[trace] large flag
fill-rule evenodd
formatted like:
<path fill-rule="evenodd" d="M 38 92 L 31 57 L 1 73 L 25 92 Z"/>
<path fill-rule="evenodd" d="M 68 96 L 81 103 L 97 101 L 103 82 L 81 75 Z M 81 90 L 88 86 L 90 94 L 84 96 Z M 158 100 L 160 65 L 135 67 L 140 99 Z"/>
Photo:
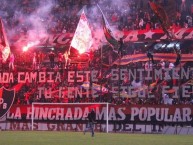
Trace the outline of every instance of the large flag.
<path fill-rule="evenodd" d="M 79 53 L 83 53 L 89 50 L 91 46 L 93 41 L 92 40 L 92 36 L 91 29 L 90 29 L 88 21 L 84 12 L 84 10 L 83 10 L 81 15 L 80 18 L 79 22 L 74 35 L 71 43 L 71 46 L 79 51 Z"/>
<path fill-rule="evenodd" d="M 154 57 L 154 61 L 161 61 L 162 59 L 167 60 L 170 62 L 175 62 L 176 60 L 177 59 L 181 59 L 178 61 L 181 61 L 181 65 L 182 67 L 184 63 L 189 61 L 193 62 L 193 55 L 191 54 L 180 54 L 179 58 L 177 58 L 176 59 L 176 54 L 174 53 L 155 53 L 153 57 Z M 141 62 L 148 61 L 148 58 L 146 54 L 137 54 L 133 55 L 125 55 L 122 59 L 121 57 L 121 61 L 119 58 L 115 61 L 114 61 L 112 65 L 116 64 L 117 65 L 127 65 L 131 63 L 137 62 Z"/>
<path fill-rule="evenodd" d="M 100 5 L 97 5 L 100 10 L 102 14 L 103 28 L 104 34 L 106 39 L 110 44 L 111 45 L 115 48 L 118 48 L 119 43 L 118 42 L 114 36 L 112 31 L 105 16 L 104 15 L 100 7 L 98 6 Z"/>
<path fill-rule="evenodd" d="M 10 52 L 10 49 L 8 41 L 6 35 L 3 24 L 1 17 L 0 19 L 0 50 L 2 54 L 2 61 L 5 62 L 9 56 Z"/>

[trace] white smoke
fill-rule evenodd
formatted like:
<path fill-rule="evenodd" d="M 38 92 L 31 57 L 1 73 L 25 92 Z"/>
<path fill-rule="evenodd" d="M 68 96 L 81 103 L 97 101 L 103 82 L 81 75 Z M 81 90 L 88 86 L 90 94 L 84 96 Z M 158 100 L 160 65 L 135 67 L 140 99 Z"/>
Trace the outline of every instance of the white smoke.
<path fill-rule="evenodd" d="M 23 46 L 22 42 L 34 41 L 35 42 L 42 39 L 43 38 L 47 37 L 50 33 L 50 32 L 46 30 L 54 29 L 57 25 L 57 23 L 55 17 L 57 16 L 62 17 L 65 15 L 69 17 L 72 15 L 69 8 L 67 8 L 68 10 L 64 13 L 59 13 L 59 11 L 54 11 L 57 6 L 58 8 L 58 4 L 56 0 L 50 0 L 32 1 L 29 5 L 31 6 L 26 6 L 30 9 L 26 11 L 25 7 L 22 7 L 21 4 L 14 0 L 10 3 L 7 2 L 4 7 L 6 7 L 6 11 L 13 11 L 10 13 L 14 16 L 7 16 L 7 13 L 3 12 L 2 14 L 4 18 L 4 22 L 7 18 L 13 22 L 15 23 L 11 24 L 5 24 L 5 26 L 11 26 L 6 28 L 7 36 L 8 34 L 8 39 L 11 40 L 15 41 L 14 37 L 21 37 L 19 41 L 17 41 L 19 45 L 19 43 Z M 87 11 L 85 11 L 91 27 L 93 32 L 94 38 L 95 43 L 94 44 L 95 49 L 96 49 L 102 45 L 107 44 L 106 40 L 103 33 L 102 24 L 102 16 L 96 4 L 91 6 L 91 5 L 87 6 Z M 118 28 L 119 22 L 117 23 L 111 23 L 111 19 L 112 13 L 109 13 L 109 11 L 113 11 L 115 8 L 119 15 L 123 13 L 129 13 L 130 9 L 127 1 L 125 4 L 125 0 L 105 0 L 105 1 L 98 2 L 100 6 L 107 19 L 110 24 L 111 28 L 117 39 L 120 37 L 118 32 L 120 32 Z M 22 36 L 26 36 L 23 39 Z M 0 10 L 0 14 L 1 16 L 1 12 Z M 103 4 L 100 3 L 103 2 Z M 62 29 L 61 32 L 62 34 Z"/>
<path fill-rule="evenodd" d="M 45 6 L 45 3 L 40 3 L 40 5 L 36 10 L 36 11 L 27 17 L 26 18 L 26 22 L 30 24 L 31 26 L 28 31 L 27 34 L 28 39 L 34 41 L 34 39 L 41 39 L 48 35 L 47 30 L 51 24 L 53 28 L 54 27 L 55 27 L 51 21 L 48 20 L 50 19 L 49 16 L 51 15 L 51 11 L 55 4 L 51 1 L 48 1 Z"/>
<path fill-rule="evenodd" d="M 14 44 L 17 39 L 17 46 L 28 45 L 24 43 L 35 41 L 37 42 L 39 40 L 47 36 L 48 36 L 48 31 L 47 33 L 48 28 L 55 27 L 56 23 L 52 23 L 51 19 L 53 14 L 52 9 L 57 5 L 54 0 L 46 0 L 48 1 L 43 1 L 32 3 L 31 3 L 27 10 L 25 7 L 21 7 L 21 3 L 17 3 L 14 0 L 12 4 L 11 4 L 6 7 L 7 11 L 14 10 L 13 16 L 9 19 L 11 23 L 11 27 L 8 27 L 9 24 L 6 25 L 6 29 L 7 35 L 9 40 L 13 40 L 15 42 L 10 42 Z M 7 17 L 4 17 L 4 21 L 6 22 Z M 17 37 L 15 40 L 14 37 Z"/>

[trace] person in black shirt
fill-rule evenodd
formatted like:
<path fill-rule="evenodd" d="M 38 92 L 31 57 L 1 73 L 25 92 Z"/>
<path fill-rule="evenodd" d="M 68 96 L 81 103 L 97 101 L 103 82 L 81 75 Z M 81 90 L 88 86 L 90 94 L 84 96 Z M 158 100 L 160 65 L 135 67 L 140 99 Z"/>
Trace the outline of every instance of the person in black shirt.
<path fill-rule="evenodd" d="M 181 50 L 175 50 L 177 55 L 176 60 L 174 63 L 175 66 L 179 65 L 181 60 Z"/>
<path fill-rule="evenodd" d="M 54 61 L 55 55 L 52 50 L 49 54 L 50 64 L 50 66 L 53 70 L 54 66 Z"/>
<path fill-rule="evenodd" d="M 88 129 L 89 130 L 91 131 L 91 136 L 94 137 L 94 126 L 96 115 L 95 111 L 94 110 L 93 108 L 90 113 L 89 111 L 87 118 L 88 118 L 88 123 L 84 131 L 84 135 Z"/>
<path fill-rule="evenodd" d="M 121 37 L 119 41 L 117 42 L 119 42 L 119 46 L 118 53 L 120 56 L 121 58 L 123 55 L 123 47 L 124 41 L 123 43 L 123 38 Z"/>

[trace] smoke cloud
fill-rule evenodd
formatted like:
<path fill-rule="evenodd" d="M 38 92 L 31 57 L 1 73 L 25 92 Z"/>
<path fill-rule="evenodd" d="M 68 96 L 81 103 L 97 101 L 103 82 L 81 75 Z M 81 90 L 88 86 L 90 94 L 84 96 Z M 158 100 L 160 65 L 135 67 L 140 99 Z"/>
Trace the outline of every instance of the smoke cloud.
<path fill-rule="evenodd" d="M 14 43 L 18 38 L 19 35 L 23 40 L 20 40 L 17 42 L 21 44 L 19 45 L 26 45 L 21 43 L 23 42 L 21 41 L 37 41 L 47 36 L 48 34 L 47 29 L 55 27 L 56 24 L 51 22 L 51 18 L 53 12 L 53 8 L 57 5 L 54 0 L 42 1 L 35 1 L 28 4 L 28 6 L 24 6 L 26 5 L 25 1 L 21 2 L 23 3 L 19 3 L 15 0 L 14 0 L 9 3 L 10 2 L 3 2 L 3 6 L 6 10 L 8 13 L 0 11 L 0 16 L 2 17 L 5 24 L 7 35 L 9 40 L 13 40 L 14 41 L 9 43 Z M 25 35 L 25 38 L 21 37 Z"/>
<path fill-rule="evenodd" d="M 43 38 L 48 37 L 50 30 L 56 28 L 57 24 L 57 19 L 54 17 L 58 16 L 65 20 L 65 16 L 70 17 L 74 17 L 74 15 L 70 12 L 71 8 L 69 7 L 65 7 L 66 13 L 59 13 L 60 11 L 54 11 L 59 5 L 56 0 L 40 0 L 42 1 L 34 0 L 29 3 L 25 3 L 25 1 L 18 3 L 18 0 L 7 0 L 2 2 L 0 9 L 0 17 L 2 17 L 5 24 L 7 34 L 9 40 L 13 41 L 9 43 L 14 43 L 18 37 L 26 36 L 25 38 L 21 38 L 17 45 L 23 45 L 22 42 L 25 41 L 31 42 L 32 41 L 38 41 Z M 95 4 L 91 5 L 87 5 L 86 15 L 88 19 L 93 32 L 94 39 L 94 43 L 93 47 L 96 49 L 102 45 L 108 44 L 105 39 L 102 28 L 102 16 L 95 2 Z M 129 13 L 130 9 L 127 0 L 127 4 L 124 0 L 106 0 L 104 1 L 99 1 L 98 3 L 103 11 L 109 23 L 110 22 L 114 9 L 119 16 L 125 13 Z M 120 36 L 120 31 L 118 28 L 119 22 L 115 23 L 110 23 L 111 28 L 113 32 L 118 40 Z M 71 6 L 75 8 L 75 5 Z M 80 7 L 80 9 L 84 6 Z M 62 28 L 61 31 L 62 33 Z"/>

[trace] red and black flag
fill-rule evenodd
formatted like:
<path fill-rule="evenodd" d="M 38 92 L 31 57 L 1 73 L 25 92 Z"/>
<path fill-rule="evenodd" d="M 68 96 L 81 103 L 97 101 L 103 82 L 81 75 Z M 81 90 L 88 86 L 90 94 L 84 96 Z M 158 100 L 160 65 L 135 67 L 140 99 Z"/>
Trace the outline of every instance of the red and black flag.
<path fill-rule="evenodd" d="M 153 2 L 149 1 L 150 6 L 153 12 L 157 17 L 159 21 L 161 24 L 161 26 L 163 30 L 168 37 L 172 39 L 174 36 L 170 30 L 170 27 L 171 25 L 166 13 L 166 12 L 163 7 Z"/>
<path fill-rule="evenodd" d="M 116 48 L 117 48 L 118 42 L 114 37 L 111 30 L 107 24 L 106 20 L 105 19 L 103 14 L 103 29 L 106 40 L 113 46 Z"/>
<path fill-rule="evenodd" d="M 114 48 L 118 48 L 119 43 L 114 36 L 112 31 L 108 23 L 108 22 L 105 17 L 100 7 L 98 6 L 100 5 L 97 5 L 100 10 L 102 14 L 103 29 L 105 37 L 109 44 L 113 46 Z"/>
<path fill-rule="evenodd" d="M 14 101 L 15 96 L 15 92 L 14 90 L 10 90 L 6 89 L 3 87 L 1 88 L 0 89 L 0 118 L 1 118 L 8 112 L 12 105 Z"/>

